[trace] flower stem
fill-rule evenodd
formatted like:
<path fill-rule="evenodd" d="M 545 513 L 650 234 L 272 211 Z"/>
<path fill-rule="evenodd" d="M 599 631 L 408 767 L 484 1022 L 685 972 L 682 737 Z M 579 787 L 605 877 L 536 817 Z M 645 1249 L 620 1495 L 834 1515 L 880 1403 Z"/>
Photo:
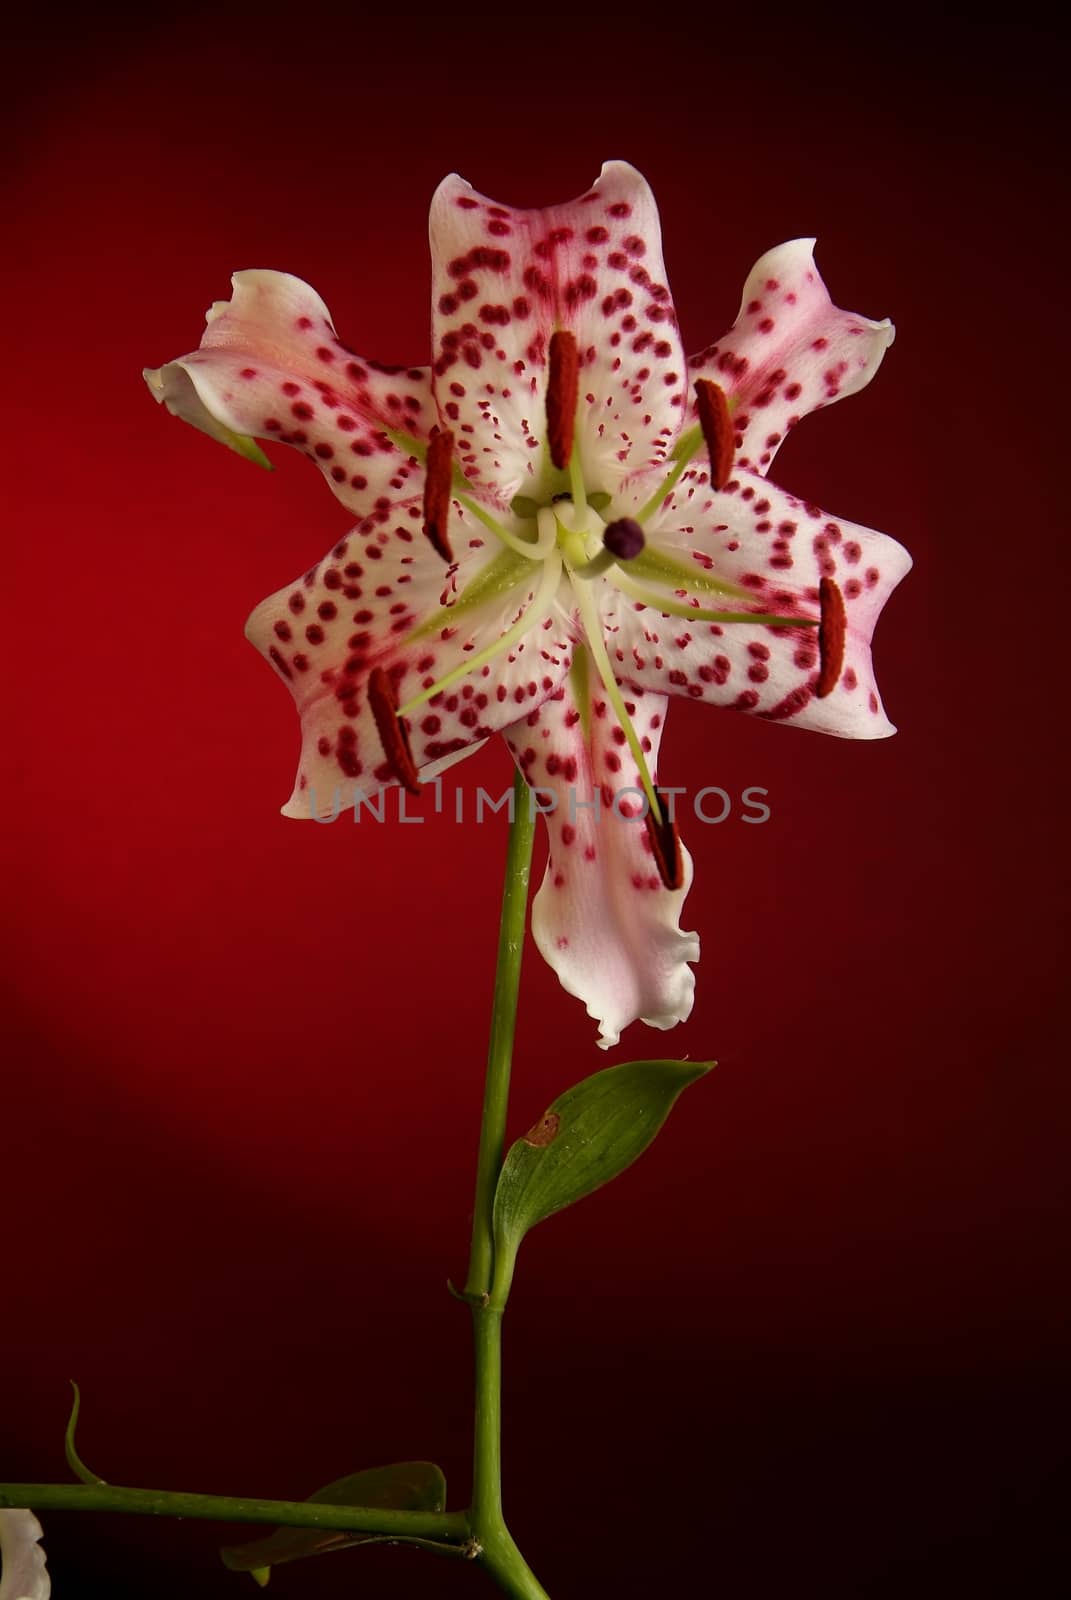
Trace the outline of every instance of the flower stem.
<path fill-rule="evenodd" d="M 493 1202 L 503 1158 L 507 1106 L 522 959 L 535 818 L 524 779 L 519 772 L 515 775 L 501 917 L 490 1037 L 478 1157 L 472 1238 L 466 1294 L 475 1298 L 490 1294 L 494 1263 Z"/>
<path fill-rule="evenodd" d="M 525 781 L 519 772 L 515 776 L 499 936 L 498 955 L 479 1148 L 472 1239 L 466 1294 L 472 1305 L 475 1357 L 475 1405 L 473 1495 L 468 1524 L 480 1549 L 479 1559 L 505 1592 L 522 1600 L 547 1600 L 546 1593 L 527 1566 L 503 1519 L 501 1482 L 501 1307 L 488 1304 L 494 1273 L 493 1203 L 503 1158 L 508 1097 L 523 950 L 535 818 Z"/>

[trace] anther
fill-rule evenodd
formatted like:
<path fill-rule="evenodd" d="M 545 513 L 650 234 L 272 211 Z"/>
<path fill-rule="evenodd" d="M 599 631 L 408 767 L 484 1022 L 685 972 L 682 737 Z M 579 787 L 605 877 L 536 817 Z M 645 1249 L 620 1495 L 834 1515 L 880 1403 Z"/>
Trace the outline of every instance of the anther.
<path fill-rule="evenodd" d="M 820 612 L 819 637 L 819 676 L 815 692 L 817 698 L 825 698 L 832 692 L 840 678 L 844 660 L 846 628 L 846 614 L 843 596 L 837 584 L 831 578 L 823 577 L 819 586 Z"/>
<path fill-rule="evenodd" d="M 452 476 L 452 461 L 455 437 L 451 431 L 445 430 L 433 435 L 428 441 L 423 505 L 424 515 L 423 531 L 437 552 L 448 563 L 452 563 L 453 555 L 447 532 Z"/>
<path fill-rule="evenodd" d="M 645 536 L 642 528 L 638 522 L 631 518 L 620 518 L 607 525 L 602 536 L 605 549 L 609 551 L 619 560 L 631 561 L 641 553 L 645 545 Z"/>
<path fill-rule="evenodd" d="M 734 431 L 727 398 L 723 390 L 711 380 L 701 378 L 696 381 L 697 407 L 700 426 L 709 455 L 712 486 L 717 490 L 723 489 L 731 477 L 734 449 Z"/>
<path fill-rule="evenodd" d="M 372 669 L 368 685 L 368 698 L 387 763 L 399 783 L 411 794 L 418 795 L 422 788 L 411 752 L 406 724 L 397 714 L 397 701 L 388 675 L 382 667 Z"/>
<path fill-rule="evenodd" d="M 674 821 L 670 820 L 670 810 L 662 791 L 654 787 L 662 815 L 661 821 L 656 820 L 652 808 L 648 805 L 645 821 L 655 861 L 664 886 L 671 890 L 679 890 L 683 884 L 684 874 L 678 827 Z"/>
<path fill-rule="evenodd" d="M 551 338 L 549 348 L 549 374 L 546 404 L 548 439 L 552 462 L 557 469 L 567 469 L 572 452 L 578 394 L 578 349 L 574 335 L 566 331 L 556 331 Z"/>

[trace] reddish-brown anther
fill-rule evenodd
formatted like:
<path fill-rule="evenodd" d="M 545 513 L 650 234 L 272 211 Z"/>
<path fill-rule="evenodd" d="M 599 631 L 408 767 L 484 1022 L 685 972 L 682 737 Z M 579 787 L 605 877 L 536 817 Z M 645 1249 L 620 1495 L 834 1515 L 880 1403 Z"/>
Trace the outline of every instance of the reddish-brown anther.
<path fill-rule="evenodd" d="M 838 586 L 831 578 L 824 577 L 820 580 L 819 591 L 821 613 L 819 628 L 819 675 L 815 693 L 817 698 L 825 698 L 832 692 L 840 678 L 844 660 L 846 627 L 846 614 L 843 596 Z"/>
<path fill-rule="evenodd" d="M 382 667 L 376 667 L 371 672 L 368 684 L 368 698 L 386 760 L 398 782 L 411 794 L 418 795 L 422 788 L 412 756 L 405 722 L 397 716 L 397 701 L 388 675 Z"/>
<path fill-rule="evenodd" d="M 649 805 L 646 813 L 645 821 L 655 861 L 664 886 L 671 890 L 681 889 L 684 877 L 683 862 L 677 825 L 670 817 L 668 804 L 662 792 L 656 786 L 655 790 L 662 816 L 661 822 L 656 820 Z"/>
<path fill-rule="evenodd" d="M 727 398 L 723 390 L 711 380 L 702 378 L 696 381 L 697 407 L 700 426 L 709 455 L 712 486 L 717 490 L 723 489 L 731 477 L 734 449 L 734 431 Z"/>
<path fill-rule="evenodd" d="M 572 453 L 578 395 L 579 367 L 578 349 L 574 335 L 567 331 L 556 331 L 551 338 L 549 348 L 549 373 L 546 406 L 548 440 L 552 461 L 555 467 L 563 470 L 567 468 Z"/>
<path fill-rule="evenodd" d="M 435 549 L 447 563 L 452 563 L 454 558 L 447 532 L 452 476 L 452 461 L 455 435 L 447 429 L 433 435 L 428 441 L 423 505 L 424 517 L 423 531 Z"/>

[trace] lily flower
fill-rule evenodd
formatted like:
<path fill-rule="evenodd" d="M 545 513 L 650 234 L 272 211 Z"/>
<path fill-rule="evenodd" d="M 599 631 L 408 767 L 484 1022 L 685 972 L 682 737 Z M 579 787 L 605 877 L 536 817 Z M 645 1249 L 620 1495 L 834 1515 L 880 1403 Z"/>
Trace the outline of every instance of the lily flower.
<path fill-rule="evenodd" d="M 872 673 L 869 643 L 880 608 L 911 562 L 898 543 L 776 489 L 765 477 L 780 441 L 805 414 L 862 388 L 877 369 L 894 329 L 835 308 L 814 265 L 811 239 L 770 250 L 747 278 L 740 315 L 726 337 L 686 362 L 666 279 L 657 211 L 648 183 L 627 163 L 608 162 L 591 190 L 566 205 L 527 211 L 494 203 L 455 175 L 440 184 L 431 207 L 433 359 L 430 367 L 402 369 L 367 360 L 340 342 L 325 302 L 301 279 L 267 270 L 237 272 L 232 299 L 211 307 L 200 349 L 145 375 L 154 394 L 173 412 L 240 453 L 265 462 L 256 438 L 293 445 L 313 461 L 357 523 L 319 564 L 254 609 L 246 633 L 295 695 L 304 735 L 296 785 L 283 814 L 323 818 L 393 782 L 413 791 L 500 732 L 530 785 L 555 799 L 547 873 L 531 910 L 534 939 L 567 990 L 583 999 L 608 1048 L 633 1019 L 667 1029 L 690 1014 L 699 941 L 679 925 L 692 871 L 656 773 L 669 697 L 679 695 L 848 738 L 891 734 Z"/>
<path fill-rule="evenodd" d="M 43 1533 L 40 1524 L 31 1511 L 19 1509 L 0 1509 L 0 1600 L 49 1600 L 51 1586 L 46 1567 L 45 1553 L 39 1543 Z"/>

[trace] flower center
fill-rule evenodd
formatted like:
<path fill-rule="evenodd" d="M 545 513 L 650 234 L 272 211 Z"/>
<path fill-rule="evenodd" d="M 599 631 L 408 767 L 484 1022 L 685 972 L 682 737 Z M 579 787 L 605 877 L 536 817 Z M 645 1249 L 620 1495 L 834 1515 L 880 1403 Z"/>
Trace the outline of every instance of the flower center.
<path fill-rule="evenodd" d="M 597 580 L 609 583 L 633 601 L 664 615 L 680 615 L 696 622 L 795 627 L 818 627 L 818 620 L 704 607 L 694 590 L 745 600 L 752 597 L 735 585 L 700 575 L 671 557 L 648 548 L 643 526 L 663 505 L 691 461 L 704 447 L 709 457 L 711 486 L 720 491 L 732 475 L 733 433 L 729 402 L 720 387 L 705 378 L 696 383 L 699 424 L 684 431 L 672 453 L 673 464 L 660 486 L 635 514 L 614 514 L 613 497 L 603 490 L 588 491 L 575 438 L 579 395 L 579 355 L 574 335 L 559 329 L 551 338 L 546 402 L 548 454 L 557 474 L 568 473 L 569 489 L 552 493 L 548 504 L 518 494 L 510 507 L 521 528 L 506 526 L 468 492 L 470 486 L 453 460 L 454 434 L 440 429 L 424 447 L 409 439 L 405 447 L 425 456 L 424 532 L 443 559 L 453 561 L 446 523 L 453 498 L 489 529 L 506 549 L 543 569 L 501 636 L 397 707 L 386 674 L 377 668 L 369 694 L 387 760 L 399 781 L 416 793 L 420 786 L 409 750 L 404 718 L 460 681 L 505 655 L 557 608 L 580 625 L 581 642 L 589 653 L 634 760 L 647 803 L 646 819 L 655 860 L 665 886 L 678 889 L 684 873 L 675 828 L 667 817 L 610 661 L 596 587 Z M 834 586 L 823 579 L 819 695 L 828 694 L 840 675 L 844 648 L 843 602 Z M 445 619 L 463 603 L 479 603 L 486 575 L 479 574 L 442 614 Z M 563 577 L 568 577 L 569 598 L 561 596 Z"/>

